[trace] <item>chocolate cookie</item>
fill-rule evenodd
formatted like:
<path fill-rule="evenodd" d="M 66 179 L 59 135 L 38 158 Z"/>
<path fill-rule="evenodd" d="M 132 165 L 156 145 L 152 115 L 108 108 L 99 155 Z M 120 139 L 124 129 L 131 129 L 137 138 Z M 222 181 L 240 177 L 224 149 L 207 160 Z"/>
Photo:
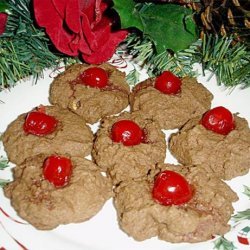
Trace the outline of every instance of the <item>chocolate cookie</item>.
<path fill-rule="evenodd" d="M 170 145 L 169 145 L 171 153 L 176 157 L 179 162 L 183 164 L 202 165 L 210 172 L 220 178 L 228 180 L 234 177 L 246 174 L 249 170 L 250 166 L 250 130 L 246 120 L 235 115 L 235 129 L 231 131 L 228 135 L 222 135 L 207 129 L 202 125 L 200 123 L 201 117 L 198 117 L 191 120 L 177 133 L 172 135 L 170 141 Z"/>
<path fill-rule="evenodd" d="M 133 113 L 131 114 L 126 112 L 121 115 L 104 119 L 101 124 L 101 127 L 98 132 L 94 144 L 92 155 L 97 164 L 101 169 L 106 170 L 113 180 L 113 183 L 116 184 L 122 181 L 130 179 L 135 179 L 146 175 L 151 169 L 155 168 L 155 164 L 159 162 L 164 162 L 166 150 L 165 135 L 159 128 L 158 124 L 148 119 L 142 119 L 139 114 Z M 114 142 L 111 137 L 111 131 L 114 124 L 119 121 L 123 121 L 124 120 L 132 121 L 139 125 L 145 135 L 144 140 L 138 144 L 133 146 L 127 146 L 120 142 Z"/>
<path fill-rule="evenodd" d="M 181 89 L 179 93 L 175 94 L 165 94 L 160 91 L 154 87 L 156 78 L 151 78 L 144 81 L 135 86 L 130 96 L 131 107 L 133 111 L 138 111 L 138 110 L 142 113 L 142 117 L 156 121 L 159 123 L 162 129 L 169 129 L 180 128 L 184 124 L 190 119 L 202 114 L 211 107 L 211 101 L 213 97 L 211 93 L 201 84 L 196 81 L 196 79 L 186 77 L 181 80 Z"/>
<path fill-rule="evenodd" d="M 28 112 L 30 113 L 20 115 L 17 119 L 10 123 L 2 137 L 4 147 L 10 161 L 16 164 L 21 164 L 26 158 L 40 154 L 68 154 L 75 156 L 83 157 L 89 155 L 91 151 L 93 143 L 93 135 L 90 129 L 82 118 L 75 114 L 67 110 L 62 109 L 56 106 L 43 106 L 38 108 L 38 111 L 34 110 L 36 112 L 49 116 L 50 121 L 46 124 L 41 118 L 37 124 L 38 129 L 43 130 L 47 128 L 51 123 L 50 119 L 55 119 L 57 122 L 51 133 L 36 135 L 25 131 L 25 124 L 27 117 L 34 111 Z M 31 121 L 31 127 L 34 122 L 35 121 Z"/>
<path fill-rule="evenodd" d="M 96 122 L 101 118 L 110 115 L 118 113 L 128 106 L 129 87 L 125 78 L 125 73 L 122 73 L 113 66 L 105 63 L 98 66 L 99 68 L 103 69 L 107 72 L 108 78 L 107 86 L 101 88 L 86 86 L 82 80 L 83 71 L 94 67 L 93 65 L 81 64 L 76 64 L 66 69 L 67 70 L 55 78 L 51 85 L 49 99 L 52 104 L 56 104 L 62 107 L 68 109 L 84 118 L 87 122 L 92 124 Z"/>
<path fill-rule="evenodd" d="M 145 240 L 157 236 L 163 240 L 175 243 L 180 242 L 197 242 L 209 240 L 215 235 L 222 235 L 231 229 L 227 224 L 233 212 L 232 202 L 237 201 L 237 195 L 222 181 L 201 168 L 175 166 L 167 164 L 159 165 L 160 170 L 169 170 L 174 171 L 184 176 L 193 189 L 193 197 L 186 203 L 179 205 L 170 205 L 166 206 L 160 204 L 153 199 L 152 192 L 154 184 L 154 179 L 132 181 L 124 182 L 115 189 L 115 206 L 117 210 L 120 227 L 130 236 L 139 241 Z"/>
<path fill-rule="evenodd" d="M 4 189 L 5 195 L 11 200 L 11 204 L 20 216 L 38 229 L 45 230 L 53 229 L 61 224 L 76 223 L 85 221 L 92 217 L 101 209 L 104 204 L 111 196 L 111 184 L 109 180 L 101 174 L 97 166 L 90 161 L 83 158 L 75 157 L 70 157 L 73 167 L 72 174 L 68 184 L 62 187 L 55 187 L 54 184 L 45 179 L 43 173 L 43 165 L 46 155 L 40 155 L 35 157 L 27 159 L 23 164 L 16 167 L 14 174 L 14 181 L 7 185 Z"/>

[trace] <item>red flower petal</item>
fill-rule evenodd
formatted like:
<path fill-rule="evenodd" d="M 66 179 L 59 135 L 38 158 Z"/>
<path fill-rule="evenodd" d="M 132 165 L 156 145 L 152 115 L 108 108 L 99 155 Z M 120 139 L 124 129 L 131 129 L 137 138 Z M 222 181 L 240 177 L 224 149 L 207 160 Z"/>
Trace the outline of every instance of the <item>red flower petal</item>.
<path fill-rule="evenodd" d="M 103 3 L 99 0 L 97 2 L 96 0 L 96 9 L 92 8 L 95 7 L 95 6 L 90 6 L 84 5 L 84 7 L 82 10 L 82 26 L 83 34 L 90 47 L 92 50 L 96 50 L 99 46 L 98 42 L 104 43 L 108 40 L 109 34 L 110 33 L 109 28 L 110 22 L 107 18 L 103 19 L 102 16 L 103 12 L 107 7 L 107 3 Z M 101 35 L 102 37 L 101 41 L 98 40 Z M 97 35 L 100 30 L 101 34 Z M 100 22 L 99 23 L 100 19 L 102 17 L 101 22 Z M 99 22 L 98 26 L 96 26 L 98 22 Z"/>
<path fill-rule="evenodd" d="M 2 35 L 5 31 L 7 21 L 8 15 L 5 13 L 0 13 L 0 35 Z"/>
<path fill-rule="evenodd" d="M 97 64 L 105 62 L 110 59 L 115 52 L 116 48 L 119 44 L 121 42 L 125 39 L 128 33 L 126 30 L 121 30 L 110 34 L 109 40 L 100 47 L 90 55 L 82 54 L 82 58 L 83 58 L 85 62 L 92 64 Z"/>
<path fill-rule="evenodd" d="M 95 19 L 94 24 L 96 24 L 100 22 L 101 20 L 102 22 L 102 15 L 104 12 L 108 7 L 109 6 L 111 6 L 112 1 L 102 1 L 100 0 L 96 2 L 95 11 Z"/>
<path fill-rule="evenodd" d="M 93 31 L 95 35 L 95 39 L 97 44 L 98 49 L 100 47 L 109 40 L 111 33 L 111 29 L 112 21 L 111 19 L 107 17 L 103 17 L 101 21 L 94 27 Z"/>
<path fill-rule="evenodd" d="M 70 0 L 72 1 L 64 0 L 51 0 L 54 7 L 57 11 L 60 16 L 65 22 L 70 30 L 75 33 L 77 33 L 79 32 L 81 28 L 80 19 L 80 14 L 79 1 L 77 0 Z"/>
<path fill-rule="evenodd" d="M 65 14 L 67 2 L 67 0 L 50 0 L 54 7 L 57 12 L 61 18 L 62 19 L 66 18 L 65 17 Z"/>
<path fill-rule="evenodd" d="M 61 16 L 52 3 L 51 0 L 44 0 L 42 1 L 38 0 L 34 0 L 34 8 L 36 20 L 39 26 L 44 27 L 48 35 L 57 49 L 62 52 L 68 55 L 73 56 L 78 56 L 78 46 L 70 46 L 70 45 L 77 35 L 65 29 L 64 26 L 63 20 Z M 82 50 L 84 53 L 89 54 L 90 50 L 89 46 L 86 43 L 85 46 L 82 46 Z"/>
<path fill-rule="evenodd" d="M 73 50 L 78 50 L 78 52 L 83 51 L 85 51 L 86 54 L 89 55 L 92 53 L 92 49 L 91 51 L 86 40 L 84 36 L 83 35 L 82 31 L 80 31 L 80 33 L 75 35 L 74 39 L 73 39 L 70 44 L 69 42 L 69 47 Z M 88 51 L 86 51 L 86 46 L 88 47 Z"/>
<path fill-rule="evenodd" d="M 91 50 L 95 50 L 97 47 L 96 38 L 95 40 L 95 35 L 92 30 L 91 27 L 91 25 L 87 16 L 83 13 L 81 19 L 82 17 L 82 32 L 83 36 L 86 40 L 86 41 L 91 49 Z M 84 53 L 85 52 L 81 49 L 79 49 L 80 51 Z"/>
<path fill-rule="evenodd" d="M 78 0 L 70 1 L 67 0 L 66 15 L 66 20 L 65 20 L 68 26 L 73 32 L 78 33 L 80 32 L 81 28 L 80 15 L 80 11 L 79 4 Z M 59 1 L 61 0 L 56 0 Z"/>
<path fill-rule="evenodd" d="M 86 15 L 90 23 L 92 23 L 95 19 L 95 8 L 96 0 L 79 0 L 80 7 L 81 13 L 82 14 Z M 100 0 L 98 0 L 99 3 Z"/>

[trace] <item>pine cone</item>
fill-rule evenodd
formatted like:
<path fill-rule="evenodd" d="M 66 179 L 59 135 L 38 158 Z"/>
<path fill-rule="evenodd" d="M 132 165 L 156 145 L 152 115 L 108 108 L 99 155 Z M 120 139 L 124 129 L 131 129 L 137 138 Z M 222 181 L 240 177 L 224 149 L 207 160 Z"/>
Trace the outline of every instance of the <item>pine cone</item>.
<path fill-rule="evenodd" d="M 238 39 L 249 40 L 250 36 L 250 0 L 202 0 L 199 2 L 193 2 L 188 5 L 195 10 L 197 14 L 196 16 L 196 20 L 199 25 L 202 26 L 204 33 L 212 33 L 224 35 L 234 34 Z"/>

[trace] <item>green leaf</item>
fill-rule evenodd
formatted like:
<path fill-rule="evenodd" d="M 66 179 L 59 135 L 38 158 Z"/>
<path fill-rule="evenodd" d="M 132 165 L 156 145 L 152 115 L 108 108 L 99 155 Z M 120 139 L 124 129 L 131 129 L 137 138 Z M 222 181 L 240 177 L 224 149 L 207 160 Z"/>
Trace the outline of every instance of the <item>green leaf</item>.
<path fill-rule="evenodd" d="M 249 198 L 250 200 L 250 187 L 246 186 L 244 186 L 244 190 L 243 194 L 247 195 Z"/>
<path fill-rule="evenodd" d="M 145 4 L 137 4 L 132 0 L 114 0 L 114 6 L 115 10 L 119 13 L 121 21 L 122 28 L 126 28 L 133 27 L 137 28 L 142 31 L 144 35 L 149 35 L 153 41 L 156 48 L 158 54 L 159 54 L 169 49 L 173 50 L 175 52 L 185 49 L 190 46 L 193 42 L 197 41 L 198 37 L 197 27 L 193 19 L 192 14 L 192 10 L 185 8 L 185 7 L 173 4 Z"/>
<path fill-rule="evenodd" d="M 139 83 L 139 72 L 134 68 L 133 70 L 129 72 L 129 73 L 126 77 L 126 79 L 129 85 L 135 85 L 138 81 Z"/>
<path fill-rule="evenodd" d="M 250 209 L 248 209 L 243 211 L 236 213 L 238 214 L 233 215 L 232 218 L 235 222 L 238 222 L 244 220 L 250 220 Z"/>
<path fill-rule="evenodd" d="M 113 0 L 115 9 L 118 13 L 120 17 L 121 23 L 121 27 L 124 28 L 134 27 L 139 29 L 142 30 L 143 30 L 143 26 L 141 18 L 139 14 L 139 12 L 136 8 L 136 3 L 132 0 Z"/>
<path fill-rule="evenodd" d="M 151 4 L 146 8 L 143 9 L 140 14 L 143 21 L 144 27 L 144 34 L 149 35 L 154 42 L 158 54 L 165 51 L 166 49 L 170 49 L 176 52 L 185 49 L 198 39 L 197 28 L 195 23 L 192 17 L 192 10 L 185 8 L 182 6 L 170 4 L 159 5 L 155 4 Z"/>
<path fill-rule="evenodd" d="M 4 187 L 8 182 L 9 184 L 9 180 L 0 179 L 0 187 Z"/>
<path fill-rule="evenodd" d="M 0 1 L 0 13 L 4 13 L 11 14 L 10 7 L 10 5 L 5 1 Z"/>
<path fill-rule="evenodd" d="M 1 156 L 0 159 L 0 170 L 2 170 L 8 167 L 9 166 L 8 163 L 9 163 L 8 159 Z"/>
<path fill-rule="evenodd" d="M 236 249 L 236 248 L 233 243 L 222 236 L 223 237 L 220 237 L 216 240 L 214 242 L 214 248 L 212 249 L 223 250 L 232 250 Z"/>

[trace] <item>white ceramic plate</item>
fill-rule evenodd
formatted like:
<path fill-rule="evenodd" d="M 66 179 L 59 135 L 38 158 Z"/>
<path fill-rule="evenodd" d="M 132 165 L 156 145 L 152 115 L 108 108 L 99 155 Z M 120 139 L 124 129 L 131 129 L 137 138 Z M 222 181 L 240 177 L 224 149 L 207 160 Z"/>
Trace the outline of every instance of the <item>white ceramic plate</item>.
<path fill-rule="evenodd" d="M 111 200 L 108 201 L 100 212 L 92 219 L 84 223 L 61 226 L 51 231 L 39 231 L 32 227 L 17 216 L 8 199 L 4 197 L 2 190 L 0 190 L 0 250 L 32 249 L 61 250 L 67 249 L 74 250 L 162 250 L 179 250 L 183 249 L 196 250 L 209 250 L 214 248 L 214 241 L 218 238 L 206 242 L 195 244 L 171 244 L 154 238 L 141 242 L 137 242 L 120 230 L 116 218 L 116 213 Z M 41 104 L 48 104 L 48 88 L 56 73 L 48 70 L 35 86 L 31 80 L 23 81 L 9 91 L 0 92 L 0 132 L 4 131 L 9 123 L 16 118 L 19 114 L 30 111 L 32 108 Z M 245 117 L 250 124 L 250 88 L 242 90 L 238 88 L 230 91 L 218 86 L 214 78 L 207 81 L 208 75 L 205 77 L 199 77 L 199 81 L 203 83 L 214 95 L 213 106 L 223 105 L 228 108 L 233 112 L 238 112 L 240 116 Z M 239 223 L 231 222 L 232 226 L 232 230 L 224 237 L 233 242 L 234 246 L 241 250 L 249 249 L 250 233 L 246 232 L 250 227 L 250 220 L 244 220 Z M 250 200 L 243 192 L 244 190 L 243 185 L 250 185 L 250 174 L 240 177 L 238 177 L 227 183 L 238 193 L 240 200 L 234 204 L 235 212 L 250 209 Z M 120 59 L 112 61 L 116 66 L 122 70 L 128 72 L 135 66 Z M 0 171 L 0 179 L 11 179 L 11 167 Z M 168 153 L 167 162 L 176 163 L 175 159 Z M 141 72 L 141 76 L 140 80 L 147 78 L 146 72 Z M 2 144 L 0 144 L 0 155 L 5 156 Z M 246 244 L 239 243 L 241 237 Z M 245 231 L 246 236 L 240 236 Z M 232 248 L 220 248 L 223 249 L 234 249 Z M 200 70 L 199 65 L 196 69 Z"/>

